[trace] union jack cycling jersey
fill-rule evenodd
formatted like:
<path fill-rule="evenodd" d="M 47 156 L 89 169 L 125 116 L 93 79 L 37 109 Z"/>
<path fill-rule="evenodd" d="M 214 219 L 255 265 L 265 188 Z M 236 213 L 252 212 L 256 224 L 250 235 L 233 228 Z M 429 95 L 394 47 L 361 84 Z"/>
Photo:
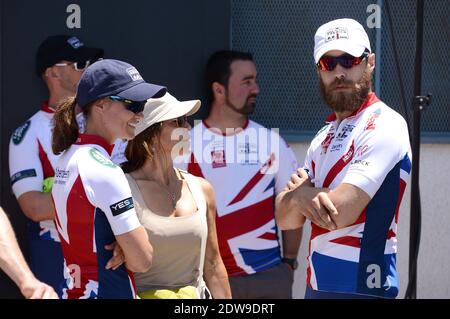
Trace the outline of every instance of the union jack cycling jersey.
<path fill-rule="evenodd" d="M 216 224 L 220 252 L 229 276 L 237 276 L 251 274 L 265 270 L 275 266 L 281 262 L 281 255 L 277 227 L 274 215 L 274 208 L 275 196 L 286 186 L 297 166 L 296 157 L 285 141 L 275 132 L 264 127 L 250 120 L 241 132 L 225 136 L 221 134 L 214 133 L 205 122 L 196 125 L 191 131 L 191 146 L 192 152 L 185 164 L 175 164 L 194 175 L 202 177 L 211 183 L 215 191 L 217 207 Z"/>
<path fill-rule="evenodd" d="M 106 270 L 105 265 L 112 256 L 112 252 L 105 249 L 105 245 L 113 243 L 116 236 L 132 231 L 140 226 L 134 207 L 130 189 L 123 171 L 110 160 L 111 147 L 102 137 L 80 134 L 78 141 L 62 154 L 55 165 L 55 178 L 52 195 L 56 210 L 56 216 L 55 221 L 61 241 L 65 262 L 65 270 L 66 286 L 63 290 L 63 298 L 135 298 L 135 288 L 133 276 L 123 265 L 115 270 Z"/>
<path fill-rule="evenodd" d="M 9 148 L 9 160 L 10 178 L 14 195 L 17 199 L 23 194 L 30 191 L 42 191 L 44 179 L 54 176 L 54 168 L 58 155 L 53 154 L 52 147 L 52 135 L 54 110 L 48 106 L 48 102 L 43 102 L 41 109 L 22 125 L 16 129 L 11 138 Z M 48 220 L 37 222 L 29 220 L 28 237 L 31 239 L 37 239 L 54 241 L 59 242 L 59 240 L 53 220 Z M 119 164 L 125 161 L 124 152 L 127 143 L 117 139 L 113 152 L 112 159 L 114 163 Z M 82 113 L 77 115 L 77 121 L 81 132 L 84 132 L 85 126 L 85 119 Z"/>
<path fill-rule="evenodd" d="M 394 298 L 398 293 L 398 277 L 396 269 L 397 236 L 397 225 L 399 208 L 411 169 L 411 154 L 407 126 L 403 117 L 379 100 L 373 92 L 368 97 L 361 107 L 350 116 L 338 123 L 334 114 L 327 119 L 328 124 L 317 133 L 308 150 L 304 165 L 308 170 L 315 187 L 333 189 L 342 183 L 351 184 L 366 192 L 371 198 L 368 206 L 364 209 L 356 222 L 348 227 L 332 231 L 328 231 L 313 224 L 310 237 L 307 276 L 307 285 L 314 290 L 342 293 L 362 294 L 387 298 Z"/>

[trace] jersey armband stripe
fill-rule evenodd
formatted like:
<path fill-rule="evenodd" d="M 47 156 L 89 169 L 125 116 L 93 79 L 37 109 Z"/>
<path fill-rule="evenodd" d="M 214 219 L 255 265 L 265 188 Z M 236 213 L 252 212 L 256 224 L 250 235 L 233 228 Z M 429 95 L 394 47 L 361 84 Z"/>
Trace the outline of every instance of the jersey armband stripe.
<path fill-rule="evenodd" d="M 133 208 L 134 208 L 134 204 L 133 199 L 134 198 L 130 197 L 126 199 L 125 199 L 114 204 L 110 205 L 111 213 L 112 211 L 113 216 L 117 216 Z"/>
<path fill-rule="evenodd" d="M 30 169 L 26 170 L 18 172 L 11 176 L 11 185 L 12 185 L 18 181 L 23 180 L 21 179 L 32 177 L 36 177 L 37 175 L 36 170 L 34 169 Z"/>

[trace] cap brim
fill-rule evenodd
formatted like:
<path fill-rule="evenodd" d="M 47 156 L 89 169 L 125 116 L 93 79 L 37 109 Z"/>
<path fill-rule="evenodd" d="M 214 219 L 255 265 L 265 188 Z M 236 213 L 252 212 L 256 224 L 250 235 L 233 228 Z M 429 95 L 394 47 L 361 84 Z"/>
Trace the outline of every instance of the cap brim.
<path fill-rule="evenodd" d="M 201 105 L 201 101 L 199 100 L 190 100 L 186 101 L 180 101 L 178 102 L 176 107 L 171 108 L 171 111 L 166 114 L 159 122 L 168 120 L 175 119 L 182 116 L 190 116 L 196 113 L 199 109 Z"/>
<path fill-rule="evenodd" d="M 353 56 L 357 57 L 361 56 L 366 49 L 366 47 L 361 45 L 356 45 L 349 41 L 342 40 L 338 41 L 332 41 L 322 46 L 314 55 L 315 63 L 319 63 L 318 62 L 323 55 L 330 51 L 337 50 L 339 50 L 347 53 Z"/>
<path fill-rule="evenodd" d="M 142 132 L 146 129 L 154 124 L 165 121 L 178 118 L 185 115 L 188 116 L 195 114 L 199 109 L 201 105 L 201 100 L 189 100 L 187 101 L 177 101 L 176 106 L 171 108 L 170 111 L 164 114 L 158 118 L 154 118 L 149 123 L 145 118 L 136 126 L 135 131 L 135 136 Z M 145 110 L 144 112 L 144 118 L 145 116 Z"/>
<path fill-rule="evenodd" d="M 145 101 L 151 98 L 158 98 L 164 96 L 167 90 L 165 87 L 144 82 L 143 82 L 116 94 L 121 97 L 127 99 L 134 101 Z"/>

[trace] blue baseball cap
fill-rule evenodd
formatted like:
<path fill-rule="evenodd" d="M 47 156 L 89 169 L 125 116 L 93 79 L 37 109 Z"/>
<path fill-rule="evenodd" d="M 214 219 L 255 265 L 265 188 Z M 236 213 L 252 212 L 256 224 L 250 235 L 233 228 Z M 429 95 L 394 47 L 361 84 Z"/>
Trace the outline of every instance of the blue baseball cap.
<path fill-rule="evenodd" d="M 102 98 L 115 95 L 133 101 L 143 102 L 150 98 L 158 98 L 164 96 L 167 90 L 165 87 L 145 82 L 141 75 L 135 67 L 125 62 L 111 59 L 105 59 L 97 62 L 88 67 L 81 77 L 77 90 L 76 99 L 78 105 L 83 108 L 93 102 Z"/>

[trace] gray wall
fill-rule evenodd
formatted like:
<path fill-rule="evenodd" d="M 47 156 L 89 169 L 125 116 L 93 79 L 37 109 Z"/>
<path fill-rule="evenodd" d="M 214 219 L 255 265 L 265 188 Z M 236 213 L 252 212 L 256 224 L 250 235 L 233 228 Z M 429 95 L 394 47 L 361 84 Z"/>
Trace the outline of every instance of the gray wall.
<path fill-rule="evenodd" d="M 318 91 L 319 86 L 313 59 L 314 35 L 320 25 L 331 20 L 344 17 L 356 19 L 363 25 L 370 39 L 372 51 L 376 53 L 377 62 L 374 79 L 380 81 L 377 95 L 407 119 L 412 119 L 411 105 L 414 83 L 414 61 L 416 42 L 416 0 L 292 0 L 232 0 L 232 48 L 239 50 L 246 50 L 252 52 L 259 72 L 258 76 L 261 89 L 254 118 L 263 125 L 270 127 L 278 127 L 284 136 L 293 141 L 303 141 L 305 135 L 314 136 L 323 123 L 329 112 Z M 450 141 L 450 112 L 448 112 L 450 69 L 448 44 L 450 40 L 450 8 L 448 0 L 431 0 L 425 1 L 424 14 L 423 60 L 423 93 L 433 92 L 433 104 L 422 117 L 422 131 L 426 137 L 436 142 L 438 138 Z M 373 24 L 371 8 L 378 3 L 384 3 L 378 8 L 379 16 L 379 27 Z M 399 81 L 394 55 L 394 38 L 397 49 L 402 82 Z M 405 93 L 405 104 L 402 108 L 401 86 Z M 389 4 L 392 25 L 389 21 L 387 10 Z"/>
<path fill-rule="evenodd" d="M 46 98 L 46 89 L 34 72 L 34 56 L 37 48 L 41 41 L 50 35 L 65 33 L 78 36 L 87 45 L 105 48 L 106 57 L 124 60 L 136 66 L 147 81 L 165 85 L 176 96 L 181 99 L 203 98 L 203 70 L 207 57 L 215 50 L 228 48 L 230 41 L 230 4 L 228 0 L 172 0 L 158 1 L 132 0 L 128 1 L 118 0 L 42 0 L 38 1 L 10 0 L 0 0 L 0 133 L 1 141 L 0 156 L 1 204 L 8 213 L 15 229 L 21 245 L 26 254 L 27 249 L 25 240 L 26 222 L 11 192 L 8 169 L 8 150 L 9 138 L 13 130 L 38 110 L 42 101 Z M 66 13 L 66 8 L 74 2 L 81 7 L 81 29 L 68 29 L 65 22 L 70 13 Z M 0 270 L 0 298 L 20 297 L 19 292 Z"/>

